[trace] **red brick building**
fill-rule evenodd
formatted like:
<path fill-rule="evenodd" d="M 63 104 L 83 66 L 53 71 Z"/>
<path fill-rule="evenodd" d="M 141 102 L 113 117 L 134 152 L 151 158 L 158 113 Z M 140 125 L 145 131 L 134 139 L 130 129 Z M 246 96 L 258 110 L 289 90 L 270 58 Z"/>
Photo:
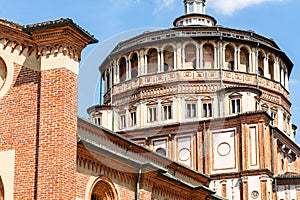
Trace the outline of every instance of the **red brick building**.
<path fill-rule="evenodd" d="M 295 142 L 296 126 L 292 124 L 288 85 L 288 80 L 293 68 L 293 63 L 274 41 L 252 32 L 218 26 L 214 18 L 205 14 L 205 0 L 184 0 L 185 14 L 174 21 L 174 28 L 144 33 L 121 43 L 112 51 L 99 68 L 104 81 L 105 91 L 103 104 L 89 107 L 90 122 L 77 116 L 77 88 L 78 68 L 83 47 L 98 41 L 70 19 L 63 19 L 24 26 L 5 20 L 0 19 L 0 200 L 23 199 L 32 199 L 143 200 L 157 200 L 176 199 L 180 200 L 223 199 L 293 200 L 300 199 L 300 148 Z"/>
<path fill-rule="evenodd" d="M 110 200 L 121 199 L 138 199 L 142 200 L 159 199 L 223 199 L 216 196 L 214 191 L 208 188 L 211 178 L 207 176 L 171 160 L 116 134 L 92 124 L 83 119 L 77 117 L 77 87 L 78 67 L 81 57 L 81 51 L 86 45 L 97 42 L 95 38 L 76 24 L 70 19 L 62 19 L 54 21 L 46 22 L 24 26 L 5 20 L 0 20 L 0 184 L 0 200 L 25 199 L 87 199 L 91 200 L 102 199 Z"/>

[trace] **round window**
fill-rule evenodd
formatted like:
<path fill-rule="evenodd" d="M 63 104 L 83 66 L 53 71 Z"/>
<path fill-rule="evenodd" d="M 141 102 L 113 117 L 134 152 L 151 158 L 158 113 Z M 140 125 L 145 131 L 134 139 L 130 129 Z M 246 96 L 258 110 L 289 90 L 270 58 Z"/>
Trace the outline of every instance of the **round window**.
<path fill-rule="evenodd" d="M 219 144 L 217 148 L 217 151 L 220 156 L 226 156 L 230 153 L 231 149 L 230 145 L 228 143 L 224 142 L 220 144 Z"/>
<path fill-rule="evenodd" d="M 257 191 L 252 191 L 251 196 L 253 199 L 257 199 L 259 196 L 259 192 Z"/>
<path fill-rule="evenodd" d="M 180 150 L 179 153 L 179 160 L 182 161 L 188 161 L 190 158 L 190 150 L 186 148 L 184 148 Z"/>
<path fill-rule="evenodd" d="M 7 75 L 7 68 L 5 63 L 3 59 L 0 57 L 0 89 L 2 88 L 5 82 Z"/>
<path fill-rule="evenodd" d="M 157 153 L 163 156 L 166 156 L 166 150 L 163 148 L 158 148 L 156 151 Z"/>

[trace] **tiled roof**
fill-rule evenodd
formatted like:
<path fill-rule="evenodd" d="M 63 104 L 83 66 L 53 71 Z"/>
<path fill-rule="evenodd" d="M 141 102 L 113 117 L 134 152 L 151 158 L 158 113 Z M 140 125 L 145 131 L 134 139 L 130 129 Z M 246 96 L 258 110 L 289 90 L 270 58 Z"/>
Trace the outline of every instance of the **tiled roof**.
<path fill-rule="evenodd" d="M 21 30 L 25 27 L 21 25 L 13 22 L 11 21 L 5 20 L 7 19 L 0 18 L 0 24 L 1 24 L 12 27 L 13 28 L 15 28 Z"/>
<path fill-rule="evenodd" d="M 85 30 L 77 24 L 73 22 L 73 20 L 69 18 L 62 18 L 58 20 L 49 21 L 33 24 L 28 25 L 24 26 L 23 31 L 28 32 L 46 28 L 58 27 L 68 25 L 74 28 L 90 39 L 91 39 L 92 43 L 95 43 L 99 41 L 91 34 L 87 31 Z"/>

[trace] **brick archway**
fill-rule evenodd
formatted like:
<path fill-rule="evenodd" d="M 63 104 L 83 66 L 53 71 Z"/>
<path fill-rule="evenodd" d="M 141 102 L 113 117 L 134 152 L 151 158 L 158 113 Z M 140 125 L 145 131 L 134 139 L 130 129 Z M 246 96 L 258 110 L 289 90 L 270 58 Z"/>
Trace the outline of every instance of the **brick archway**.
<path fill-rule="evenodd" d="M 4 200 L 4 186 L 0 175 L 0 200 Z"/>
<path fill-rule="evenodd" d="M 118 197 L 117 192 L 112 182 L 112 181 L 107 178 L 103 177 L 99 177 L 93 184 L 90 196 L 90 200 L 118 200 Z"/>

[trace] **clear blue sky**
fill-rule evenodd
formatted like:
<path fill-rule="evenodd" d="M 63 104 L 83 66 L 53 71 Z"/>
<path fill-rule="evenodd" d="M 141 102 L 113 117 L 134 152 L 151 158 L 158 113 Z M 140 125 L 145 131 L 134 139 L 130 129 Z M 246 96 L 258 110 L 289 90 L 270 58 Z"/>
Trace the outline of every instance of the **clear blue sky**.
<path fill-rule="evenodd" d="M 139 28 L 153 27 L 164 28 L 170 28 L 174 19 L 183 14 L 183 0 L 89 0 L 85 1 L 79 0 L 61 0 L 43 1 L 31 0 L 23 1 L 1 0 L 0 17 L 10 20 L 23 25 L 52 20 L 66 17 L 71 18 L 78 24 L 91 33 L 100 41 L 99 44 L 89 46 L 84 50 L 82 58 L 83 62 L 93 50 L 104 41 L 110 39 L 118 33 Z M 253 30 L 257 33 L 269 38 L 273 38 L 279 46 L 290 58 L 294 64 L 294 68 L 290 80 L 290 89 L 292 106 L 291 110 L 293 117 L 293 123 L 299 126 L 297 141 L 300 144 L 300 90 L 296 90 L 300 87 L 300 58 L 299 54 L 300 42 L 299 36 L 300 28 L 298 20 L 300 20 L 300 0 L 207 0 L 207 13 L 213 16 L 218 20 L 218 24 L 228 27 L 246 30 Z"/>

